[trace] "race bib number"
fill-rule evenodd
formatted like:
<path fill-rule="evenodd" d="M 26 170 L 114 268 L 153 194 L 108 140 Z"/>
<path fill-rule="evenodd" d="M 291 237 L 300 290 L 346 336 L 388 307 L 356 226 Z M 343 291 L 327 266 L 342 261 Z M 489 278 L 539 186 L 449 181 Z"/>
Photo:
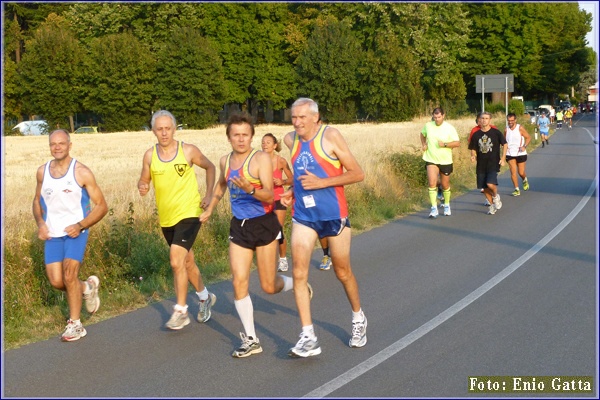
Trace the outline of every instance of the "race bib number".
<path fill-rule="evenodd" d="M 303 197 L 303 201 L 305 208 L 310 208 L 316 206 L 313 195 L 308 195 Z"/>

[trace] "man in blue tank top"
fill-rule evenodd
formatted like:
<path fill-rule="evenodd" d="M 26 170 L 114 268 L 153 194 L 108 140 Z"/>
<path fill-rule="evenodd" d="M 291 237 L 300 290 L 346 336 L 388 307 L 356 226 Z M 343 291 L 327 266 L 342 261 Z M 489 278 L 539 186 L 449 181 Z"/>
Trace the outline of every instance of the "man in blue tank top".
<path fill-rule="evenodd" d="M 277 269 L 276 262 L 277 250 L 282 228 L 274 212 L 273 169 L 270 154 L 252 149 L 252 141 L 255 131 L 252 119 L 247 113 L 231 115 L 225 132 L 232 147 L 232 152 L 221 157 L 219 163 L 220 171 L 212 199 L 200 217 L 201 222 L 207 221 L 226 190 L 229 190 L 231 209 L 233 216 L 230 223 L 229 240 L 229 254 L 234 296 L 234 305 L 242 323 L 245 332 L 240 332 L 242 344 L 231 353 L 233 358 L 243 358 L 262 352 L 262 346 L 256 332 L 254 320 L 254 310 L 249 291 L 250 272 L 254 253 L 256 253 L 256 261 L 260 283 L 264 293 L 273 294 L 293 290 L 293 280 L 288 276 L 276 274 Z"/>
<path fill-rule="evenodd" d="M 349 347 L 363 347 L 366 343 L 367 320 L 361 308 L 358 285 L 352 270 L 350 261 L 351 233 L 348 211 L 344 190 L 345 185 L 363 181 L 364 174 L 340 132 L 335 128 L 320 124 L 317 102 L 308 98 L 298 98 L 291 107 L 294 131 L 287 134 L 283 140 L 290 150 L 294 180 L 293 187 L 281 196 L 282 205 L 289 206 L 293 205 L 292 220 L 292 248 L 294 291 L 302 328 L 299 341 L 287 354 L 291 357 L 307 357 L 321 354 L 320 345 L 315 334 L 311 315 L 309 291 L 307 283 L 311 257 L 316 239 L 327 237 L 334 270 L 344 289 L 352 309 L 352 330 Z"/>

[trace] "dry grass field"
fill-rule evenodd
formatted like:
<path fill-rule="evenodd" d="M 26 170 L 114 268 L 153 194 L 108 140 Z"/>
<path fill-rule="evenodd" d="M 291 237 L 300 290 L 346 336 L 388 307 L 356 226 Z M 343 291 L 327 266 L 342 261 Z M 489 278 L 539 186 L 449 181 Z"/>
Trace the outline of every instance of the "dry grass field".
<path fill-rule="evenodd" d="M 72 156 L 92 169 L 111 209 L 118 215 L 125 211 L 131 201 L 136 209 L 151 212 L 154 208 L 154 199 L 152 193 L 142 199 L 136 190 L 144 152 L 155 143 L 155 137 L 151 131 L 98 134 L 72 135 Z M 25 226 L 34 226 L 31 208 L 35 187 L 35 174 L 37 167 L 51 159 L 47 136 L 32 137 L 4 137 L 3 172 L 3 218 L 6 239 L 17 239 Z M 391 153 L 420 151 L 419 133 L 428 117 L 409 122 L 399 123 L 335 125 L 344 135 L 351 149 L 366 173 L 364 184 L 374 188 L 376 192 L 390 189 L 386 183 L 381 181 L 387 175 L 382 159 Z M 220 157 L 230 151 L 230 146 L 226 138 L 224 126 L 203 130 L 185 130 L 176 132 L 176 139 L 197 145 L 216 166 Z M 262 136 L 270 132 L 280 139 L 291 130 L 291 125 L 258 125 L 253 142 L 254 147 L 259 149 Z M 473 118 L 450 121 L 463 137 L 473 127 Z M 197 169 L 201 193 L 204 192 L 204 179 L 202 170 Z M 284 145 L 281 155 L 289 160 L 289 152 Z"/>
<path fill-rule="evenodd" d="M 172 295 L 172 284 L 166 244 L 158 226 L 153 190 L 145 197 L 139 196 L 137 185 L 142 165 L 142 155 L 157 141 L 151 131 L 72 135 L 72 156 L 91 168 L 106 198 L 110 213 L 91 230 L 86 255 L 80 274 L 82 278 L 94 273 L 102 279 L 102 310 L 91 318 L 84 314 L 84 325 L 115 316 Z M 2 200 L 3 244 L 4 344 L 6 349 L 57 335 L 64 329 L 67 307 L 64 294 L 50 287 L 44 271 L 43 258 L 43 243 L 37 239 L 37 230 L 31 210 L 36 183 L 35 176 L 38 167 L 51 159 L 47 136 L 31 137 L 10 137 L 3 137 L 2 171 L 3 175 Z M 348 187 L 346 191 L 354 233 L 359 233 L 405 213 L 421 209 L 427 196 L 421 156 L 419 133 L 429 118 L 420 118 L 411 122 L 399 123 L 335 125 L 341 131 L 365 173 L 365 181 Z M 216 212 L 202 229 L 194 245 L 196 257 L 207 283 L 230 278 L 227 255 L 229 220 L 229 202 L 223 198 Z M 222 125 L 211 129 L 177 131 L 174 138 L 197 145 L 216 166 L 220 157 L 231 151 L 224 129 Z M 469 160 L 465 137 L 474 124 L 473 117 L 451 121 L 461 136 L 463 145 L 454 151 L 453 191 L 470 190 L 475 182 L 474 169 Z M 280 139 L 293 128 L 289 125 L 257 125 L 253 145 L 259 149 L 262 136 L 270 132 Z M 205 191 L 204 170 L 197 168 L 200 193 Z M 391 161 L 393 156 L 404 156 L 408 163 Z M 284 147 L 280 155 L 289 160 L 289 151 Z"/>

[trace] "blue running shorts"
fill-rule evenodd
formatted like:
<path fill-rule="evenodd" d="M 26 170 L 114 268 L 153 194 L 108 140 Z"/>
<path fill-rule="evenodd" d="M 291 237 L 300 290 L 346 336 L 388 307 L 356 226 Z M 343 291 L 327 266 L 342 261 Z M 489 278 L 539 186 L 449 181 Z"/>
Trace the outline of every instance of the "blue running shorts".
<path fill-rule="evenodd" d="M 81 264 L 83 260 L 88 239 L 89 232 L 87 229 L 81 232 L 77 238 L 73 238 L 66 236 L 50 239 L 45 241 L 45 263 L 46 265 L 58 262 L 63 262 L 63 260 L 67 258 L 75 260 Z"/>

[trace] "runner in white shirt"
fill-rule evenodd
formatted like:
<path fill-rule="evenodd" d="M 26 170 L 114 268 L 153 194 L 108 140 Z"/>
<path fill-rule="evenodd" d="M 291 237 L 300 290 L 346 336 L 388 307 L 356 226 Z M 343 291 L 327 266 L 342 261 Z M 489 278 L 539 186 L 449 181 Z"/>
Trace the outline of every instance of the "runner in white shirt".
<path fill-rule="evenodd" d="M 523 190 L 529 190 L 529 185 L 525 170 L 526 169 L 527 153 L 526 148 L 531 139 L 526 129 L 519 124 L 516 123 L 516 115 L 510 112 L 507 116 L 507 123 L 508 125 L 505 131 L 505 135 L 507 142 L 507 151 L 506 160 L 509 166 L 511 175 L 511 179 L 515 189 L 512 193 L 513 196 L 519 196 L 520 192 L 518 180 L 518 176 L 521 177 L 523 184 Z"/>

